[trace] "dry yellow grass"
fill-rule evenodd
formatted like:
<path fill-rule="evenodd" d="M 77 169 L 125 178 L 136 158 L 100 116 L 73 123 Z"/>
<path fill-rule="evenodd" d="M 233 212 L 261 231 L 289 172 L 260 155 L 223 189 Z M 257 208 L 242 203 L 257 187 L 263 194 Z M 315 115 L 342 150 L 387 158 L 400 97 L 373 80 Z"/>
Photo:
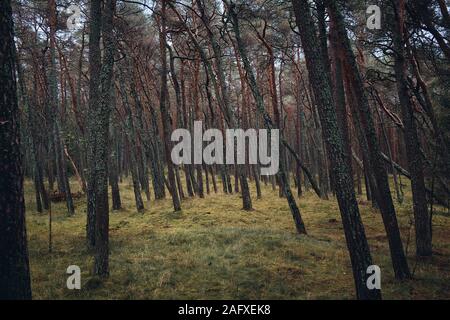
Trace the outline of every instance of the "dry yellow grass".
<path fill-rule="evenodd" d="M 285 199 L 280 199 L 270 186 L 263 187 L 263 200 L 253 198 L 254 212 L 242 211 L 239 195 L 210 194 L 204 199 L 195 198 L 182 201 L 183 212 L 173 213 L 170 200 L 145 202 L 146 210 L 143 214 L 135 212 L 133 191 L 128 181 L 120 185 L 124 210 L 110 213 L 110 278 L 102 283 L 91 276 L 93 260 L 85 245 L 86 202 L 84 198 L 75 201 L 76 213 L 75 217 L 67 217 L 64 203 L 53 204 L 53 253 L 48 253 L 48 216 L 35 213 L 34 194 L 31 182 L 26 181 L 27 222 L 33 294 L 33 299 L 354 299 L 353 280 L 339 213 L 335 200 L 323 201 L 310 192 L 298 200 L 309 236 L 296 235 L 291 215 Z M 363 200 L 360 206 L 374 261 L 382 269 L 382 291 L 384 299 L 450 299 L 450 218 L 442 208 L 434 217 L 433 242 L 435 255 L 429 259 L 417 262 L 414 256 L 414 230 L 409 227 L 412 213 L 410 193 L 406 191 L 406 202 L 397 209 L 403 240 L 408 246 L 408 259 L 415 276 L 413 280 L 398 283 L 393 277 L 386 239 L 379 213 Z M 68 290 L 66 286 L 66 267 L 74 264 L 80 266 L 82 273 L 82 290 Z"/>

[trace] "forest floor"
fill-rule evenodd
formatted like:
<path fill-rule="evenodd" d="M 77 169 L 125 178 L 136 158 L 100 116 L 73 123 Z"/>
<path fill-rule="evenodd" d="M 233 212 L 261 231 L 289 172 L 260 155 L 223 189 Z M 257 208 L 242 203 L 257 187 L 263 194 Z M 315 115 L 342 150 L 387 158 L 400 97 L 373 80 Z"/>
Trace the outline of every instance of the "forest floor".
<path fill-rule="evenodd" d="M 124 210 L 110 213 L 110 277 L 105 282 L 92 277 L 93 259 L 85 244 L 86 204 L 85 196 L 75 200 L 76 214 L 72 217 L 67 217 L 65 202 L 53 203 L 53 253 L 48 253 L 48 216 L 35 211 L 33 183 L 26 181 L 27 229 L 33 293 L 33 299 L 353 299 L 355 295 L 352 273 L 337 203 L 333 197 L 328 201 L 318 199 L 314 193 L 309 192 L 297 200 L 309 235 L 297 236 L 287 202 L 268 186 L 263 187 L 263 199 L 253 198 L 254 211 L 248 212 L 241 210 L 242 202 L 238 195 L 211 194 L 202 199 L 195 198 L 182 201 L 183 212 L 173 213 L 170 199 L 146 202 L 146 212 L 136 213 L 132 188 L 128 181 L 120 185 Z M 411 197 L 408 185 L 404 204 L 396 206 L 403 240 L 408 252 L 409 265 L 414 274 L 414 280 L 399 282 L 394 280 L 385 233 L 380 214 L 361 196 L 360 207 L 374 262 L 381 267 L 382 294 L 384 299 L 450 299 L 450 217 L 447 210 L 437 208 L 433 218 L 433 257 L 423 260 L 415 260 L 414 229 L 411 225 L 412 213 Z M 67 290 L 66 285 L 68 265 L 79 265 L 82 273 L 82 290 Z M 73 191 L 77 192 L 77 184 L 73 181 Z"/>

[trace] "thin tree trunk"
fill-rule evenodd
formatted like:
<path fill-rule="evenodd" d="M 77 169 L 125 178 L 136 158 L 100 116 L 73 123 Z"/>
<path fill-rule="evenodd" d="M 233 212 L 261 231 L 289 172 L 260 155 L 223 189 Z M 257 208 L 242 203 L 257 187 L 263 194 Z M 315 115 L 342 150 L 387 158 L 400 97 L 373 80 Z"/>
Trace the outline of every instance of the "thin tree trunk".
<path fill-rule="evenodd" d="M 175 211 L 181 211 L 181 205 L 176 186 L 175 176 L 173 164 L 171 160 L 171 142 L 170 138 L 171 134 L 171 123 L 167 100 L 168 100 L 167 75 L 168 74 L 167 65 L 167 53 L 166 46 L 167 48 L 166 31 L 166 12 L 167 0 L 162 0 L 161 5 L 160 30 L 159 35 L 161 59 L 162 68 L 161 73 L 160 107 L 162 119 L 164 144 L 166 160 L 168 168 L 168 176 L 173 205 Z"/>
<path fill-rule="evenodd" d="M 111 187 L 112 209 L 113 211 L 120 210 L 122 207 L 119 184 L 119 178 L 118 159 L 119 155 L 118 136 L 117 127 L 115 117 L 111 116 L 112 119 L 110 129 L 111 144 L 109 152 L 109 183 Z M 116 106 L 116 99 L 115 90 L 113 86 L 112 89 L 111 97 L 112 103 L 112 110 L 115 110 Z"/>
<path fill-rule="evenodd" d="M 64 142 L 62 137 L 61 112 L 58 101 L 58 90 L 56 68 L 56 6 L 55 0 L 49 0 L 48 3 L 50 27 L 50 54 L 48 82 L 49 92 L 49 99 L 51 111 L 52 135 L 58 175 L 58 183 L 59 191 L 64 194 L 68 211 L 68 215 L 73 215 L 75 211 L 68 178 L 67 173 L 67 168 L 63 148 Z"/>
<path fill-rule="evenodd" d="M 263 116 L 265 125 L 269 131 L 273 128 L 273 123 L 265 109 L 263 96 L 261 94 L 257 85 L 255 76 L 251 67 L 245 47 L 241 36 L 238 17 L 237 16 L 234 5 L 224 1 L 229 12 L 233 26 L 234 33 L 236 38 L 237 48 L 243 63 L 244 68 L 247 73 L 250 88 L 254 97 L 258 111 Z M 298 233 L 302 234 L 306 234 L 306 229 L 298 207 L 287 183 L 287 180 L 284 171 L 281 166 L 278 174 L 284 189 L 284 193 L 286 196 L 295 224 Z M 289 147 L 286 143 L 285 147 Z"/>
<path fill-rule="evenodd" d="M 130 157 L 130 172 L 131 170 L 133 188 L 135 199 L 136 208 L 138 212 L 143 212 L 145 208 L 143 202 L 141 192 L 141 183 L 139 179 L 138 165 L 137 161 L 138 151 L 136 145 L 132 142 L 136 141 L 136 131 L 134 123 L 130 103 L 129 105 L 128 95 L 125 86 L 125 79 L 121 70 L 119 73 L 119 85 L 120 91 L 122 98 L 126 116 L 125 117 L 125 127 L 126 131 L 127 139 L 126 139 Z"/>
<path fill-rule="evenodd" d="M 411 185 L 413 197 L 416 238 L 416 254 L 419 256 L 432 256 L 432 242 L 430 218 L 427 205 L 426 192 L 424 177 L 424 168 L 417 129 L 413 112 L 414 110 L 409 94 L 406 72 L 407 66 L 407 61 L 405 55 L 404 27 L 405 1 L 401 0 L 395 2 L 395 13 L 393 36 L 396 83 L 401 108 L 404 127 L 404 135 L 409 169 L 411 176 Z"/>

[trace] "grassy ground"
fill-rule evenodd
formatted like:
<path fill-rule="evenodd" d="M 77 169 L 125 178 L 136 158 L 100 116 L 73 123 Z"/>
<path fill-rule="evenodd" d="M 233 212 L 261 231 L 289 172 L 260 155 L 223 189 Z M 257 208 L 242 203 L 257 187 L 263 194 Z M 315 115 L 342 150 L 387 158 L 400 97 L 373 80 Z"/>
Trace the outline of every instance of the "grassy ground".
<path fill-rule="evenodd" d="M 210 194 L 204 199 L 190 199 L 183 202 L 183 212 L 173 213 L 170 200 L 147 202 L 145 214 L 137 213 L 134 206 L 134 197 L 129 181 L 120 185 L 124 210 L 110 213 L 110 278 L 103 283 L 92 277 L 93 259 L 85 245 L 86 201 L 84 197 L 75 201 L 76 213 L 75 217 L 67 217 L 64 203 L 53 204 L 53 253 L 48 253 L 48 217 L 35 212 L 33 183 L 26 181 L 27 225 L 33 295 L 35 299 L 354 299 L 354 289 L 350 264 L 337 205 L 333 198 L 328 201 L 320 200 L 311 192 L 298 200 L 309 235 L 298 237 L 285 199 L 281 199 L 269 186 L 263 188 L 263 200 L 253 199 L 254 212 L 241 211 L 242 202 L 238 195 Z M 408 248 L 409 267 L 414 271 L 414 280 L 398 282 L 393 278 L 386 238 L 380 215 L 369 203 L 360 199 L 360 206 L 374 261 L 382 269 L 382 290 L 384 299 L 450 299 L 450 218 L 443 209 L 434 214 L 433 233 L 434 257 L 418 262 L 414 257 L 414 230 L 409 226 L 412 215 L 410 193 L 407 191 L 405 204 L 396 206 L 404 243 Z M 70 265 L 79 265 L 82 272 L 82 290 L 68 290 L 66 286 L 66 268 Z M 78 188 L 73 181 L 73 190 Z"/>

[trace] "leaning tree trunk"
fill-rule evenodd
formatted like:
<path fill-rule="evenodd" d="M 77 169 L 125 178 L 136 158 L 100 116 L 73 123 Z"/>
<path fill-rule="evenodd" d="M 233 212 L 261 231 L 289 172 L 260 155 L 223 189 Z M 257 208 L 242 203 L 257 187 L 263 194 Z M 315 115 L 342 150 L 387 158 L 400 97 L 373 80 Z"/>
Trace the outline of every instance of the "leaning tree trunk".
<path fill-rule="evenodd" d="M 358 105 L 358 115 L 364 130 L 367 141 L 369 154 L 368 154 L 371 167 L 376 180 L 375 196 L 376 202 L 380 208 L 388 240 L 394 272 L 397 279 L 403 279 L 411 277 L 401 238 L 395 210 L 390 190 L 387 172 L 381 154 L 373 120 L 367 97 L 364 91 L 364 84 L 356 63 L 356 59 L 352 50 L 345 26 L 343 17 L 341 13 L 336 0 L 325 0 L 330 14 L 336 26 L 336 30 L 343 52 L 343 60 L 347 68 L 348 72 Z"/>
<path fill-rule="evenodd" d="M 257 107 L 257 109 L 264 119 L 264 124 L 269 132 L 273 127 L 272 121 L 265 109 L 263 96 L 260 91 L 248 57 L 247 51 L 242 39 L 240 29 L 238 17 L 233 4 L 224 1 L 228 9 L 232 21 L 234 33 L 236 38 L 237 50 L 238 50 L 242 60 L 244 68 L 247 73 L 250 88 L 254 97 Z M 292 214 L 297 231 L 300 234 L 307 234 L 306 229 L 299 209 L 292 194 L 291 190 L 287 182 L 287 179 L 283 170 L 279 170 L 280 181 L 282 185 L 284 194 L 285 194 Z M 285 144 L 284 145 L 289 149 L 289 145 Z"/>
<path fill-rule="evenodd" d="M 0 60 L 0 81 L 2 85 L 0 92 L 0 148 L 3 152 L 0 152 L 0 258 L 0 300 L 9 299 L 31 299 L 31 290 L 25 219 L 25 209 L 23 187 L 22 157 L 20 149 L 20 138 L 19 113 L 16 89 L 15 67 L 16 63 L 12 12 L 10 0 L 1 0 L 0 5 Z"/>
<path fill-rule="evenodd" d="M 393 36 L 396 82 L 403 120 L 404 128 L 404 136 L 409 170 L 411 177 L 411 185 L 413 197 L 413 204 L 415 221 L 416 243 L 416 254 L 419 256 L 432 256 L 432 241 L 430 217 L 427 205 L 426 190 L 424 178 L 424 168 L 415 118 L 414 117 L 414 109 L 409 95 L 407 75 L 406 73 L 407 63 L 405 56 L 404 26 L 405 0 L 398 0 L 395 6 L 395 13 Z"/>
<path fill-rule="evenodd" d="M 345 154 L 346 153 L 341 132 L 338 126 L 336 112 L 333 103 L 330 79 L 326 74 L 324 60 L 317 45 L 316 27 L 313 21 L 307 0 L 292 0 L 294 11 L 304 51 L 310 79 L 319 108 L 319 114 L 322 124 L 324 137 L 333 170 L 334 183 L 346 239 L 351 261 L 358 299 L 381 299 L 381 292 L 377 290 L 369 290 L 366 284 L 367 276 L 366 272 L 368 267 L 373 264 L 364 228 L 359 211 L 350 170 Z"/>
<path fill-rule="evenodd" d="M 345 95 L 342 61 L 341 52 L 336 44 L 337 44 L 339 39 L 335 31 L 336 31 L 334 26 L 332 24 L 330 33 L 333 63 L 332 64 L 332 70 L 334 85 L 334 97 L 337 116 L 339 126 L 342 133 L 344 145 L 346 151 L 345 155 L 347 163 L 351 173 L 351 177 L 353 178 L 352 160 L 352 156 L 350 134 Z"/>

